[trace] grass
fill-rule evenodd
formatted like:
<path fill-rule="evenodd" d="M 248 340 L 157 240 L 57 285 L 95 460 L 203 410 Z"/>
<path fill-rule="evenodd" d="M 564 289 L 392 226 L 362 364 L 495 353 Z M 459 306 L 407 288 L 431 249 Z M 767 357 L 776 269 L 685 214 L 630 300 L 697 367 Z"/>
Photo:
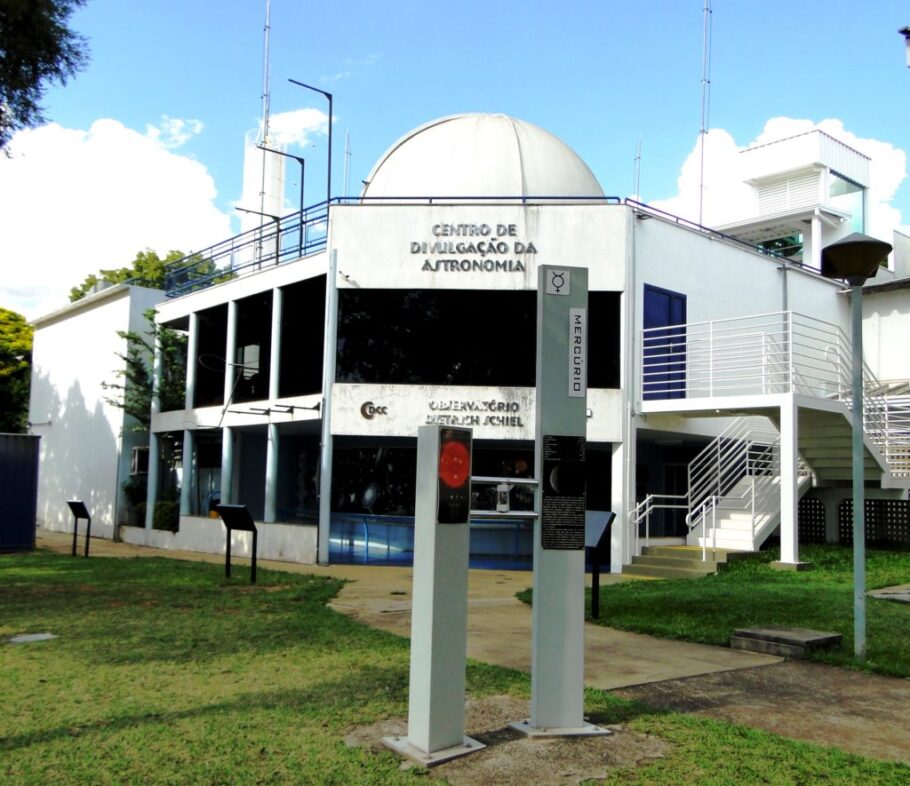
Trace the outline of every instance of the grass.
<path fill-rule="evenodd" d="M 219 566 L 158 559 L 88 559 L 41 552 L 0 557 L 0 682 L 4 709 L 0 714 L 0 782 L 7 784 L 413 784 L 427 781 L 421 770 L 401 770 L 396 755 L 349 748 L 342 742 L 348 728 L 407 712 L 408 649 L 406 640 L 362 626 L 325 607 L 341 583 L 328 579 L 261 570 L 257 586 L 247 585 L 243 569 L 226 582 Z M 904 784 L 910 781 L 910 766 L 873 761 L 735 726 L 649 710 L 593 690 L 586 693 L 587 708 L 596 723 L 624 723 L 641 732 L 660 736 L 672 745 L 668 757 L 636 770 L 613 771 L 608 783 L 771 783 Z M 528 675 L 472 662 L 467 672 L 470 693 L 528 695 Z M 19 645 L 5 643 L 8 635 L 46 631 L 56 633 L 56 640 Z"/>
<path fill-rule="evenodd" d="M 805 572 L 783 572 L 770 569 L 767 564 L 779 556 L 772 549 L 731 562 L 716 575 L 696 580 L 636 581 L 600 588 L 600 623 L 612 627 L 664 637 L 727 646 L 734 628 L 764 625 L 783 625 L 843 633 L 841 647 L 811 656 L 816 660 L 843 666 L 866 669 L 887 675 L 910 677 L 910 606 L 867 597 L 867 658 L 864 666 L 854 659 L 852 550 L 846 546 L 803 546 L 799 557 L 813 565 Z M 870 589 L 910 582 L 910 551 L 868 550 L 866 565 L 866 587 Z"/>

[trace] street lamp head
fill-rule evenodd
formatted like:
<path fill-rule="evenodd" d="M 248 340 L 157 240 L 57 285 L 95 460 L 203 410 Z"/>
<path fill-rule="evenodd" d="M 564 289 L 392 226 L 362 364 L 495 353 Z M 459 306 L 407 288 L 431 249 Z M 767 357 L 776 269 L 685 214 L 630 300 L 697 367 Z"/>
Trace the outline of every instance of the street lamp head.
<path fill-rule="evenodd" d="M 905 37 L 906 48 L 907 66 L 910 67 L 910 26 L 902 27 L 898 32 Z"/>
<path fill-rule="evenodd" d="M 874 277 L 881 264 L 892 250 L 891 244 L 859 233 L 854 233 L 825 247 L 821 254 L 821 272 L 823 276 L 835 279 L 843 279 L 853 286 L 861 286 L 867 278 Z"/>

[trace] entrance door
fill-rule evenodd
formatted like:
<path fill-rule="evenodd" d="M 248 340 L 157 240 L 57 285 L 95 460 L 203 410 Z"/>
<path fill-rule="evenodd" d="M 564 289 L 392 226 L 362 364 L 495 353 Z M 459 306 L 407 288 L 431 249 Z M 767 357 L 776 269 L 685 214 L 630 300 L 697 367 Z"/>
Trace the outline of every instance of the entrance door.
<path fill-rule="evenodd" d="M 646 284 L 644 284 L 643 328 L 650 331 L 645 334 L 643 350 L 643 400 L 685 398 L 686 364 L 686 338 L 685 334 L 686 310 L 686 295 Z"/>

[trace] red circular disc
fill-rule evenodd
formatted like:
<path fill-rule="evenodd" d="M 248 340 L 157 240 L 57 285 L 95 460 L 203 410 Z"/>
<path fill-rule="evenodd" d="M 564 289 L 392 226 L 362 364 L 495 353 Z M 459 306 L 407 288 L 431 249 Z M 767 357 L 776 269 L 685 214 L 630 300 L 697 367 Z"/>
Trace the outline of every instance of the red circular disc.
<path fill-rule="evenodd" d="M 455 441 L 449 441 L 442 446 L 440 453 L 438 474 L 441 481 L 450 488 L 462 487 L 468 478 L 470 467 L 470 458 L 468 450 L 463 443 Z"/>

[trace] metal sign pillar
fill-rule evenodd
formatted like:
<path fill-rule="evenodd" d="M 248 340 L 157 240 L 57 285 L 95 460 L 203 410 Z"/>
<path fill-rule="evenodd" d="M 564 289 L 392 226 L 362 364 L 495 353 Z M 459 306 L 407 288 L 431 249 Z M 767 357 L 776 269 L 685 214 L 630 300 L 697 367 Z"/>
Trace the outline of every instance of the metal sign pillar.
<path fill-rule="evenodd" d="M 534 535 L 534 568 L 531 700 L 531 720 L 514 726 L 531 735 L 573 735 L 604 734 L 608 731 L 583 722 L 584 636 L 585 480 L 587 361 L 587 269 L 549 266 L 540 266 L 538 273 L 535 475 L 540 482 L 537 491 L 538 522 Z"/>
<path fill-rule="evenodd" d="M 418 435 L 412 603 L 408 738 L 388 737 L 383 740 L 387 746 L 425 766 L 431 766 L 483 748 L 483 744 L 464 736 L 469 536 L 471 429 L 421 425 Z"/>

